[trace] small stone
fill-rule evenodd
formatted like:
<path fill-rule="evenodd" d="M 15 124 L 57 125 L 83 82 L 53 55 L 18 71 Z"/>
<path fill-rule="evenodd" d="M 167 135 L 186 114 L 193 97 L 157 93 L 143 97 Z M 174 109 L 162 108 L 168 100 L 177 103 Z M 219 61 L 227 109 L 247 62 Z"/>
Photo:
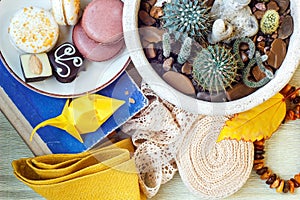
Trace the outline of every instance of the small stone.
<path fill-rule="evenodd" d="M 274 0 L 276 1 L 278 6 L 279 6 L 280 10 L 279 8 L 279 13 L 282 14 L 286 11 L 290 3 L 290 0 Z"/>
<path fill-rule="evenodd" d="M 244 43 L 242 43 L 239 48 L 240 50 L 245 51 L 249 49 L 249 48 L 248 44 Z"/>
<path fill-rule="evenodd" d="M 265 11 L 266 9 L 266 7 L 264 3 L 256 3 L 255 6 L 258 10 Z"/>
<path fill-rule="evenodd" d="M 141 1 L 140 9 L 146 11 L 148 13 L 150 13 L 151 7 L 152 6 L 148 3 L 143 1 Z"/>
<path fill-rule="evenodd" d="M 145 53 L 147 58 L 152 59 L 156 57 L 156 51 L 154 47 L 154 44 L 152 43 L 148 45 L 145 49 Z"/>
<path fill-rule="evenodd" d="M 241 56 L 242 60 L 244 63 L 248 61 L 249 59 L 247 54 L 243 51 L 241 51 Z"/>
<path fill-rule="evenodd" d="M 257 42 L 260 42 L 265 40 L 264 36 L 258 36 L 257 38 Z"/>
<path fill-rule="evenodd" d="M 139 32 L 141 36 L 142 40 L 145 40 L 151 43 L 156 43 L 162 41 L 162 36 L 164 32 L 164 31 L 152 26 L 144 26 L 140 28 L 139 27 Z"/>
<path fill-rule="evenodd" d="M 265 12 L 260 10 L 256 10 L 254 13 L 254 14 L 257 20 L 258 18 L 258 20 L 262 19 L 263 16 Z"/>
<path fill-rule="evenodd" d="M 218 92 L 220 93 L 210 94 L 211 98 L 211 102 L 224 102 L 228 100 L 226 100 L 226 96 L 225 92 Z"/>
<path fill-rule="evenodd" d="M 153 6 L 150 11 L 150 16 L 156 19 L 161 18 L 159 17 L 163 16 L 164 12 L 163 14 L 163 9 L 164 8 L 160 7 Z"/>
<path fill-rule="evenodd" d="M 234 100 L 239 99 L 248 95 L 252 93 L 256 90 L 255 88 L 251 88 L 242 83 L 239 83 L 235 85 L 231 88 L 226 91 L 226 96 L 229 101 L 230 101 Z"/>
<path fill-rule="evenodd" d="M 154 6 L 156 4 L 157 0 L 147 0 L 146 2 L 150 4 L 152 6 Z"/>
<path fill-rule="evenodd" d="M 286 43 L 281 39 L 276 39 L 272 42 L 271 47 L 271 48 L 267 55 L 268 55 L 268 59 L 267 62 L 268 64 L 276 69 L 278 69 L 281 65 L 284 59 L 285 59 L 286 53 Z"/>
<path fill-rule="evenodd" d="M 278 38 L 278 33 L 276 32 L 272 34 L 271 38 L 275 39 Z"/>
<path fill-rule="evenodd" d="M 259 43 L 258 41 L 257 48 L 262 52 L 264 52 L 265 44 L 266 46 L 265 41 L 260 41 Z"/>
<path fill-rule="evenodd" d="M 169 58 L 165 60 L 163 64 L 163 68 L 165 71 L 169 71 L 171 69 L 174 62 L 174 58 L 173 57 L 169 57 Z"/>
<path fill-rule="evenodd" d="M 195 96 L 195 90 L 193 85 L 190 79 L 186 76 L 182 74 L 173 71 L 169 71 L 163 74 L 163 79 L 171 86 L 177 90 L 187 95 L 194 96 Z"/>
<path fill-rule="evenodd" d="M 275 1 L 270 1 L 267 5 L 267 9 L 270 10 L 280 11 L 279 10 L 280 8 L 279 7 Z"/>
<path fill-rule="evenodd" d="M 257 66 L 255 66 L 252 70 L 252 74 L 253 76 L 256 81 L 259 81 L 266 77 L 265 73 L 261 71 L 259 67 Z M 272 69 L 268 66 L 264 66 L 268 69 L 270 70 Z"/>
<path fill-rule="evenodd" d="M 285 39 L 289 37 L 293 32 L 294 27 L 293 22 L 293 18 L 289 15 L 285 16 L 282 20 L 282 22 L 280 26 L 279 25 L 278 34 L 278 38 L 283 39 Z"/>
<path fill-rule="evenodd" d="M 149 15 L 149 13 L 143 10 L 140 10 L 139 13 L 139 18 L 145 25 L 150 26 L 156 23 L 156 20 L 152 17 Z"/>
<path fill-rule="evenodd" d="M 209 101 L 211 101 L 211 97 L 209 93 L 207 92 L 198 92 L 197 95 L 197 99 L 207 101 L 211 102 Z"/>
<path fill-rule="evenodd" d="M 181 72 L 188 75 L 192 74 L 192 64 L 188 62 L 185 62 L 182 67 L 181 70 Z"/>

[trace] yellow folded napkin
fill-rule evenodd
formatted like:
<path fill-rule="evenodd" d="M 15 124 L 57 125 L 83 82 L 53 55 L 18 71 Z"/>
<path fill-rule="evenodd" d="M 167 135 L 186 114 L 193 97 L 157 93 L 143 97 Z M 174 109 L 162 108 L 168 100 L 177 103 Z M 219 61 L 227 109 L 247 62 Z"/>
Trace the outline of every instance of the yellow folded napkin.
<path fill-rule="evenodd" d="M 106 147 L 77 154 L 60 154 L 46 155 L 33 158 L 25 158 L 13 161 L 12 164 L 15 176 L 21 181 L 30 187 L 35 191 L 47 199 L 63 200 L 70 199 L 74 200 L 78 199 L 105 200 L 135 200 L 146 199 L 144 195 L 140 191 L 137 172 L 134 160 L 130 156 L 130 152 L 134 151 L 132 144 L 130 139 L 126 139 L 114 144 Z"/>

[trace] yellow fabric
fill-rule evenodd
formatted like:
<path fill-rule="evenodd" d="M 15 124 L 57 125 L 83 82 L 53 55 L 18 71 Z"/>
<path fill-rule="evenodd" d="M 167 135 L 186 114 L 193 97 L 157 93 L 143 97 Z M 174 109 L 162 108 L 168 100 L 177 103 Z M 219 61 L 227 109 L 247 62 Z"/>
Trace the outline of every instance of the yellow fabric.
<path fill-rule="evenodd" d="M 58 116 L 44 121 L 37 125 L 33 130 L 31 134 L 30 140 L 32 140 L 33 136 L 37 130 L 43 127 L 48 125 L 56 127 L 62 129 L 66 131 L 82 143 L 84 142 L 79 134 L 84 134 L 96 131 L 116 110 L 125 103 L 125 101 L 107 97 L 97 94 L 88 94 L 90 95 L 83 96 L 73 100 L 71 102 L 67 101 L 63 109 L 62 113 Z"/>
<path fill-rule="evenodd" d="M 13 161 L 12 164 L 15 176 L 38 193 L 47 199 L 62 200 L 70 199 L 74 200 L 78 199 L 97 200 L 134 200 L 147 199 L 140 191 L 135 163 L 133 159 L 131 159 L 130 154 L 134 150 L 130 139 L 126 139 L 114 144 L 106 147 L 77 154 L 57 154 L 41 156 L 33 158 L 25 158 Z"/>

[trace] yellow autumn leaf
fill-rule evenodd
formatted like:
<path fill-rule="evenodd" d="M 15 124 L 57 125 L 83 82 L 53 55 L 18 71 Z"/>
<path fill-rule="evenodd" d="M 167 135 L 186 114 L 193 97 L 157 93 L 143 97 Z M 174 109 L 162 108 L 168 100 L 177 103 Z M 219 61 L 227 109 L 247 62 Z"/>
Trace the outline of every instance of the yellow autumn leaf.
<path fill-rule="evenodd" d="M 233 118 L 226 121 L 226 125 L 222 129 L 218 138 L 218 142 L 224 139 L 235 139 L 240 140 L 251 141 L 260 140 L 264 138 L 266 139 L 270 137 L 278 128 L 282 122 L 285 116 L 286 112 L 286 104 L 283 96 L 279 93 L 268 100 L 256 107 L 252 109 L 235 115 Z"/>

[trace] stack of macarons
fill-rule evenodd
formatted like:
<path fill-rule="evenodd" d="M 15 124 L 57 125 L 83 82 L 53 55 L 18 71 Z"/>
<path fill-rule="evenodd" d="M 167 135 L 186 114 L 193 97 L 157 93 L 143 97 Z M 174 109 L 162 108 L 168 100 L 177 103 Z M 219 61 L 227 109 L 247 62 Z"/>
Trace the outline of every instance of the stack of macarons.
<path fill-rule="evenodd" d="M 76 24 L 73 30 L 73 41 L 75 45 L 82 55 L 86 58 L 93 61 L 104 61 L 109 59 L 113 57 L 121 51 L 125 45 L 123 36 L 122 19 L 123 3 L 119 0 L 94 0 L 90 2 L 83 12 L 82 18 L 79 23 Z"/>

